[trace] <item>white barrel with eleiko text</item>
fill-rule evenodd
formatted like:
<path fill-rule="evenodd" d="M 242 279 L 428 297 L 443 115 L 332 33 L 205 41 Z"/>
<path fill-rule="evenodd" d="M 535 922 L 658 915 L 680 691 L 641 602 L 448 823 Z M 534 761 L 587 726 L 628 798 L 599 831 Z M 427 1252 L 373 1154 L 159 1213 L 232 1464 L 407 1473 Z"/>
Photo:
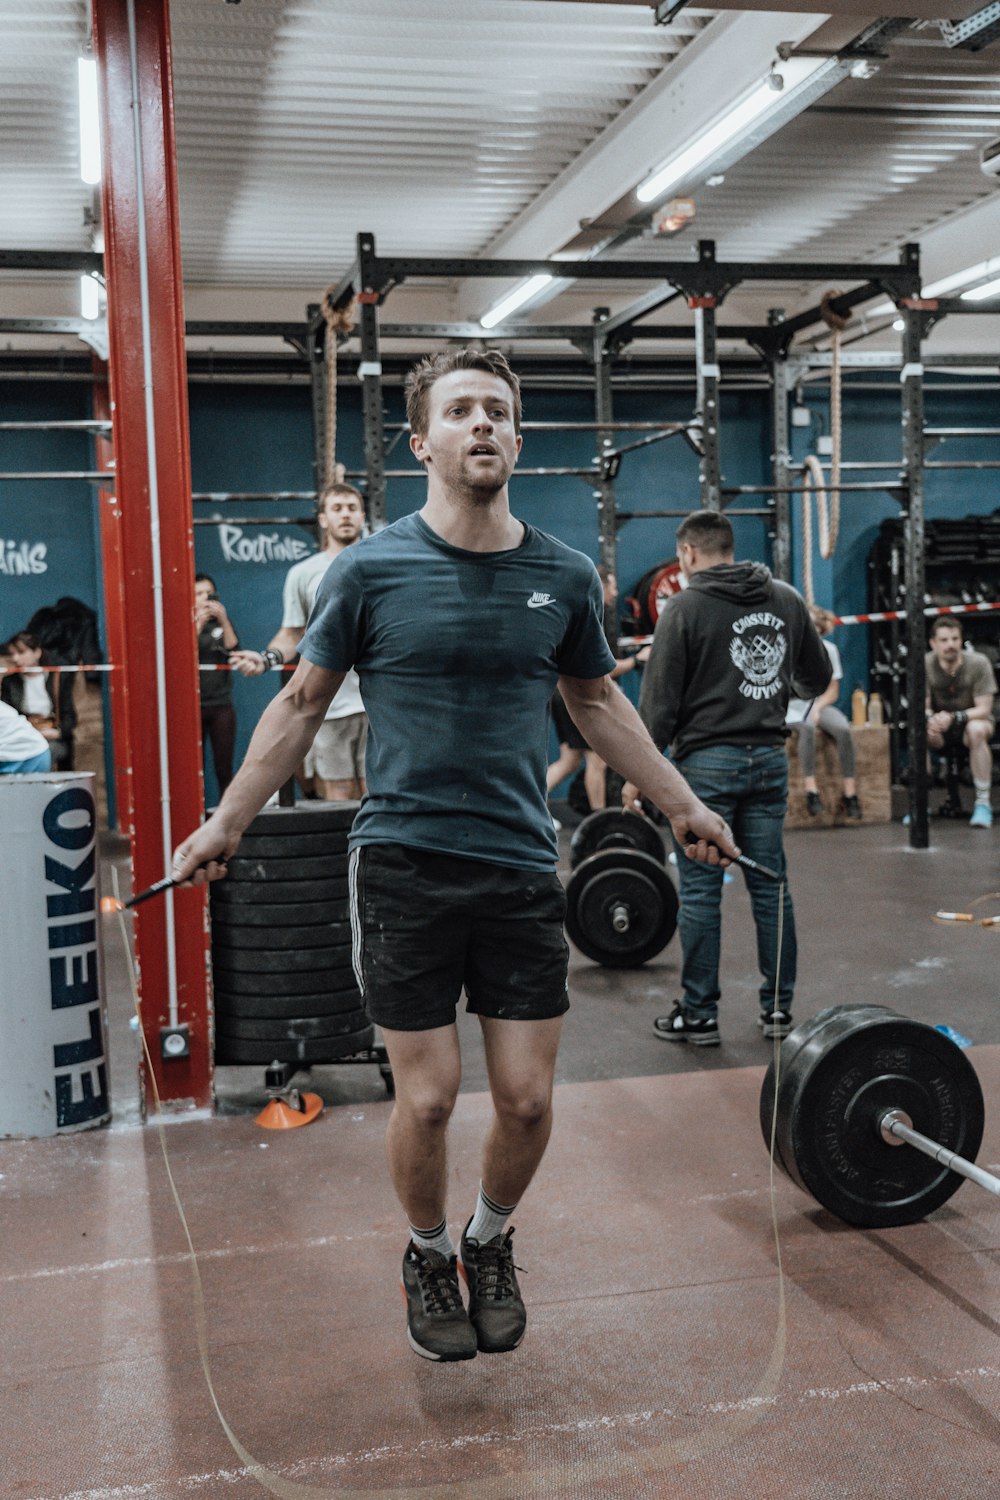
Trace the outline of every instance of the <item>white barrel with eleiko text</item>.
<path fill-rule="evenodd" d="M 0 776 L 0 1137 L 34 1138 L 73 1132 L 104 1124 L 110 1119 L 103 966 L 100 942 L 97 824 L 93 773 L 50 773 Z"/>

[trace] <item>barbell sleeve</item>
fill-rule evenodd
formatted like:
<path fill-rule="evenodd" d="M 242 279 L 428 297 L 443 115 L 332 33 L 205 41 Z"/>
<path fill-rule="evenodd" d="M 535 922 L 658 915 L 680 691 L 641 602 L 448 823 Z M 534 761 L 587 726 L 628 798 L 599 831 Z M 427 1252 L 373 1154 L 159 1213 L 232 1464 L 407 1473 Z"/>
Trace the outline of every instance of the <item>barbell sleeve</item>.
<path fill-rule="evenodd" d="M 913 1129 L 906 1116 L 900 1110 L 891 1110 L 881 1117 L 879 1124 L 880 1135 L 889 1143 L 904 1142 L 952 1171 L 974 1182 L 996 1196 L 1000 1196 L 1000 1179 L 930 1138 Z"/>

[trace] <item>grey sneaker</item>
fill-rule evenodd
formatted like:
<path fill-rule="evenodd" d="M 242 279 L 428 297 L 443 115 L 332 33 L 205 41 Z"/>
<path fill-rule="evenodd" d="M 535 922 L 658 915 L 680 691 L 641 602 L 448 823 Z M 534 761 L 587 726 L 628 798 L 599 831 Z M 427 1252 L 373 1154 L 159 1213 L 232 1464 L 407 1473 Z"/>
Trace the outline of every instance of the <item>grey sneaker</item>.
<path fill-rule="evenodd" d="M 510 1229 L 483 1244 L 463 1233 L 460 1245 L 459 1266 L 469 1288 L 469 1318 L 475 1330 L 479 1351 L 491 1353 L 511 1351 L 521 1343 L 526 1327 L 526 1312 L 517 1281 L 511 1242 L 514 1229 Z"/>
<path fill-rule="evenodd" d="M 407 1338 L 414 1351 L 425 1358 L 437 1361 L 453 1361 L 474 1358 L 477 1352 L 476 1334 L 464 1306 L 458 1281 L 456 1256 L 446 1257 L 438 1252 L 416 1246 L 411 1240 L 404 1255 L 402 1273 L 402 1287 L 407 1310 Z"/>
<path fill-rule="evenodd" d="M 720 1044 L 720 1035 L 717 1021 L 714 1017 L 697 1019 L 687 1014 L 679 1000 L 668 1015 L 655 1018 L 653 1025 L 654 1033 L 662 1039 L 679 1042 L 688 1042 L 697 1046 L 715 1046 Z"/>
<path fill-rule="evenodd" d="M 761 1011 L 758 1017 L 758 1025 L 761 1029 L 764 1037 L 768 1039 L 784 1039 L 793 1029 L 791 1014 L 781 1008 L 767 1011 Z"/>

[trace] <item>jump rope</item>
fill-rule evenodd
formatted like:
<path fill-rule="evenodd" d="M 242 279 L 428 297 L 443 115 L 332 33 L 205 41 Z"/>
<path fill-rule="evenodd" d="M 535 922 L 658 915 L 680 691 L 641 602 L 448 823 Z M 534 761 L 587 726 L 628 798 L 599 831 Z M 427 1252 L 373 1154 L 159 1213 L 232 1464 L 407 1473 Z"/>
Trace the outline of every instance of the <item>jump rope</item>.
<path fill-rule="evenodd" d="M 570 1486 L 582 1486 L 598 1480 L 620 1481 L 629 1470 L 649 1473 L 714 1456 L 750 1431 L 774 1402 L 784 1368 L 787 1337 L 786 1296 L 776 1201 L 775 1150 L 780 1074 L 781 1038 L 774 1037 L 774 1099 L 770 1129 L 769 1202 L 777 1272 L 777 1317 L 771 1351 L 758 1388 L 745 1397 L 730 1402 L 714 1421 L 681 1438 L 655 1445 L 625 1463 L 616 1458 L 589 1458 L 476 1479 L 376 1490 L 301 1484 L 286 1478 L 250 1453 L 230 1426 L 217 1395 L 211 1369 L 207 1310 L 199 1264 L 184 1207 L 173 1175 L 153 1063 L 142 1023 L 141 997 L 124 913 L 181 882 L 167 877 L 124 902 L 120 896 L 117 868 L 112 867 L 113 897 L 101 902 L 102 910 L 117 913 L 139 1033 L 155 1107 L 154 1115 L 166 1176 L 190 1257 L 195 1331 L 201 1367 L 214 1411 L 225 1435 L 249 1476 L 280 1500 L 511 1500 L 511 1496 L 551 1495 Z M 742 855 L 733 862 L 778 883 L 777 950 L 773 1010 L 778 1017 L 786 882 L 783 876 Z M 666 1413 L 683 1421 L 684 1411 Z"/>

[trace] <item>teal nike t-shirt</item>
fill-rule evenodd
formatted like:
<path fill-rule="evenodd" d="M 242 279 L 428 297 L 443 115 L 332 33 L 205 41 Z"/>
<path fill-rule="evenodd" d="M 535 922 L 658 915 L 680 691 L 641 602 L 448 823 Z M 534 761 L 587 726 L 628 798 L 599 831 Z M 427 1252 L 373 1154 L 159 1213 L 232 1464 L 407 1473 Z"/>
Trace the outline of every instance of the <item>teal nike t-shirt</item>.
<path fill-rule="evenodd" d="M 603 588 L 589 558 L 529 525 L 518 548 L 487 554 L 449 546 L 415 512 L 345 550 L 328 567 L 299 653 L 311 663 L 336 673 L 356 668 L 369 724 L 366 764 L 367 794 L 353 826 L 350 846 L 378 843 L 401 844 L 524 869 L 553 870 L 558 847 L 545 799 L 549 704 L 559 674 L 592 679 L 609 673 L 615 664 L 603 631 Z"/>

